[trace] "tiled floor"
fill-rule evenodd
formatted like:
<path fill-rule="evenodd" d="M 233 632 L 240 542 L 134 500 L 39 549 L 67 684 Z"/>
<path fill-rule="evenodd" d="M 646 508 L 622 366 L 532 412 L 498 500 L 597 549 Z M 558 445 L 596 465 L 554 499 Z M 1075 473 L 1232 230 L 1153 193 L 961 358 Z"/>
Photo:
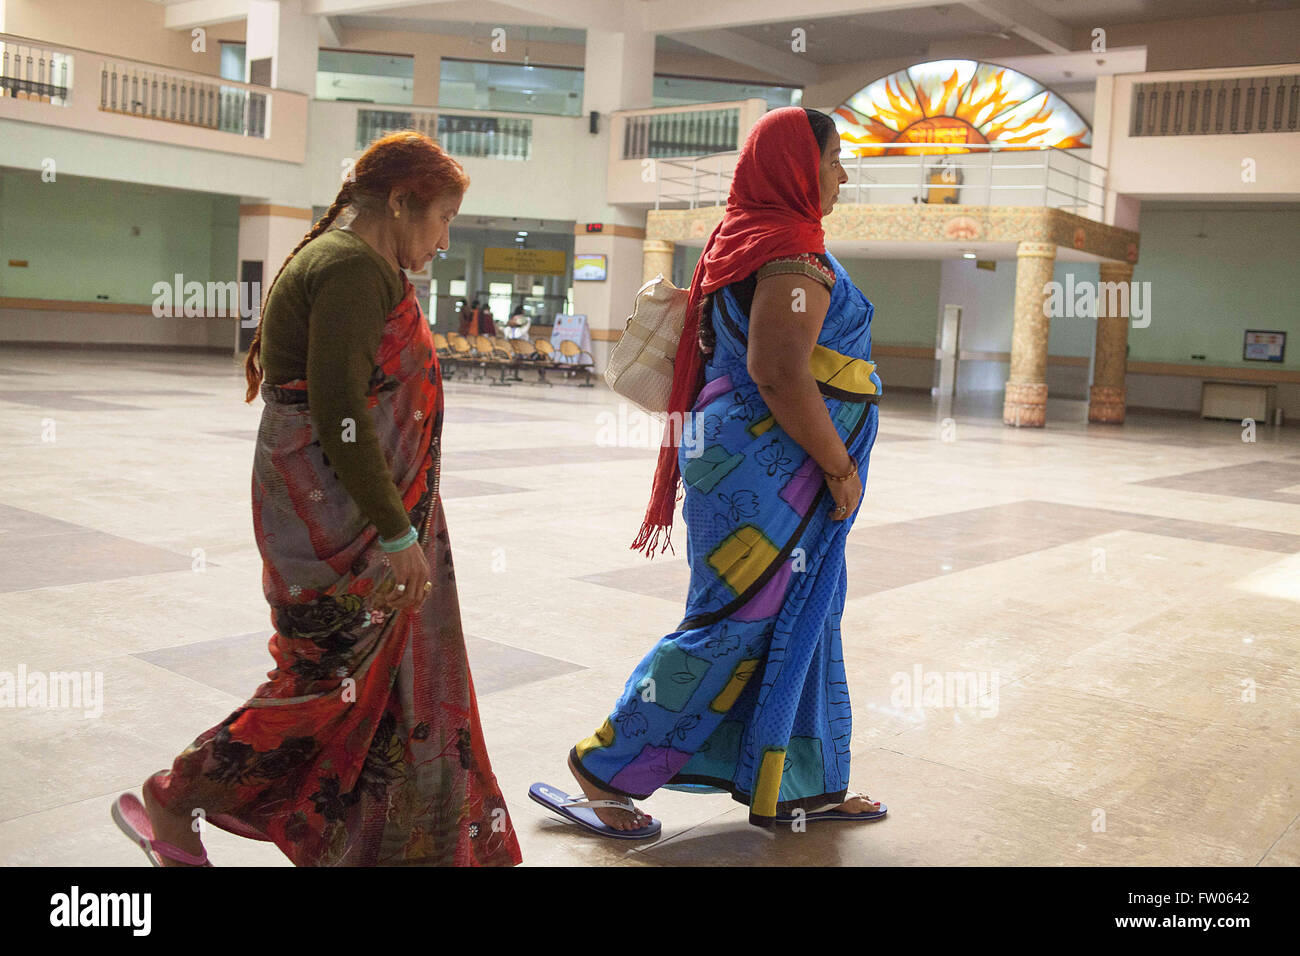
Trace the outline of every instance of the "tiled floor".
<path fill-rule="evenodd" d="M 442 474 L 465 628 L 492 759 L 517 825 L 527 864 L 1300 864 L 1300 428 L 1260 428 L 1249 444 L 1236 424 L 1135 412 L 1123 427 L 1054 422 L 1042 431 L 1004 428 L 995 396 L 977 396 L 940 409 L 918 394 L 887 393 L 863 508 L 848 547 L 850 591 L 842 626 L 855 715 L 854 781 L 892 809 L 884 822 L 769 834 L 746 825 L 744 808 L 723 797 L 664 792 L 645 804 L 666 826 L 658 843 L 629 847 L 576 833 L 525 799 L 535 779 L 566 785 L 566 749 L 600 723 L 636 660 L 679 622 L 689 574 L 684 558 L 666 554 L 651 562 L 627 549 L 642 517 L 656 452 L 650 441 L 610 444 L 607 428 L 619 405 L 608 390 L 450 381 Z M 142 864 L 108 819 L 109 800 L 167 763 L 199 732 L 227 716 L 266 676 L 269 627 L 247 496 L 258 407 L 242 404 L 242 371 L 228 359 L 9 349 L 0 362 L 0 672 L 74 670 L 103 674 L 102 715 L 69 709 L 0 707 L 0 864 Z M 208 839 L 216 863 L 286 864 L 276 849 L 213 831 Z"/>

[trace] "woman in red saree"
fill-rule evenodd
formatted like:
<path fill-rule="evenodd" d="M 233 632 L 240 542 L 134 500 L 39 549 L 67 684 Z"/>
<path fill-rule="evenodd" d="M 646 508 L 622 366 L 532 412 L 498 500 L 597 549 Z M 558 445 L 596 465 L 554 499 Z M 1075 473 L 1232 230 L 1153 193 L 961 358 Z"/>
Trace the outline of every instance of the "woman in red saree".
<path fill-rule="evenodd" d="M 464 645 L 447 527 L 438 487 L 443 404 L 440 369 L 427 320 L 400 268 L 401 298 L 384 321 L 364 403 L 411 530 L 394 541 L 384 539 L 340 480 L 319 441 L 324 427 L 310 408 L 306 378 L 268 384 L 258 364 L 261 324 L 248 358 L 249 399 L 260 392 L 265 401 L 253 464 L 252 495 L 255 536 L 264 561 L 263 584 L 275 631 L 269 645 L 276 667 L 245 705 L 201 735 L 165 770 L 145 781 L 145 802 L 126 794 L 114 805 L 114 818 L 157 864 L 206 865 L 194 816 L 237 835 L 274 842 L 296 865 L 514 865 L 521 861 L 515 833 L 488 759 Z M 469 182 L 462 169 L 427 137 L 406 131 L 380 139 L 359 159 L 335 202 L 282 266 L 328 230 L 349 205 L 360 210 L 354 237 L 328 236 L 322 242 L 353 243 L 352 261 L 368 255 L 360 241 L 392 254 L 393 265 L 416 270 L 449 241 L 448 227 Z M 290 280 L 325 246 L 306 251 Z M 307 302 L 315 321 L 319 303 Z"/>

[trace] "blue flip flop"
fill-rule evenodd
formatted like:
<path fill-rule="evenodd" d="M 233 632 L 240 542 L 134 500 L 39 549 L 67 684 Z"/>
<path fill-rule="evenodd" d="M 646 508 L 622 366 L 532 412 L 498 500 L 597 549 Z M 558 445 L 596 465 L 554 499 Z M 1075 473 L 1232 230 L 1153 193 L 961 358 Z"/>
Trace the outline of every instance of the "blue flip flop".
<path fill-rule="evenodd" d="M 619 830 L 602 823 L 594 812 L 595 808 L 623 809 L 633 813 L 638 813 L 630 799 L 620 800 L 588 800 L 583 795 L 573 796 L 541 782 L 532 784 L 529 790 L 529 798 L 546 807 L 569 821 L 597 834 L 615 839 L 638 840 L 656 836 L 660 833 L 662 825 L 658 819 L 648 825 L 635 830 Z"/>
<path fill-rule="evenodd" d="M 828 804 L 815 810 L 807 811 L 800 815 L 790 814 L 779 814 L 774 818 L 777 823 L 792 824 L 801 819 L 805 822 L 820 820 L 838 820 L 854 822 L 866 822 L 883 818 L 887 812 L 887 806 L 882 803 L 876 811 L 857 813 L 851 813 L 837 809 L 843 802 L 856 797 L 866 799 L 866 795 L 850 791 L 845 795 L 845 800 L 835 804 Z"/>

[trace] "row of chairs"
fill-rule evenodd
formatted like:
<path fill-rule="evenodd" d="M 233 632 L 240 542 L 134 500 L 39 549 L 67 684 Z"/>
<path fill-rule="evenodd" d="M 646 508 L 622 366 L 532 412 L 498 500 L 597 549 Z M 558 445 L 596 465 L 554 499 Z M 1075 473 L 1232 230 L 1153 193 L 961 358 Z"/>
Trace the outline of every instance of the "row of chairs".
<path fill-rule="evenodd" d="M 568 380 L 581 373 L 583 380 L 578 387 L 594 387 L 590 377 L 595 362 L 591 354 L 571 341 L 563 340 L 557 350 L 547 339 L 507 339 L 503 337 L 433 332 L 434 345 L 447 377 L 453 378 L 457 370 L 463 370 L 469 377 L 481 380 L 493 370 L 500 371 L 500 379 L 491 385 L 508 385 L 513 381 L 523 382 L 521 370 L 532 369 L 538 373 L 538 383 L 552 385 L 546 378 L 547 372 L 560 373 Z"/>

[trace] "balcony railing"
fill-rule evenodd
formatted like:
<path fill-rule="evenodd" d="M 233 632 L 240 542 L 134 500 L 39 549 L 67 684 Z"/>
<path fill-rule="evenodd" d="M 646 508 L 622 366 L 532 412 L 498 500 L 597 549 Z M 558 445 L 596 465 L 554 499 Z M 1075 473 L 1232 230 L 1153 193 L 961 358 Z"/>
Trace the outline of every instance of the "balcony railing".
<path fill-rule="evenodd" d="M 122 113 L 174 122 L 258 138 L 266 138 L 268 94 L 239 87 L 205 81 L 194 77 L 167 71 L 122 67 L 115 63 L 101 62 L 99 107 L 101 111 Z"/>
<path fill-rule="evenodd" d="M 529 118 L 465 115 L 416 110 L 358 109 L 355 148 L 363 149 L 376 139 L 391 132 L 408 129 L 416 130 L 435 140 L 454 156 L 493 159 L 526 161 L 531 158 L 533 126 Z"/>
<path fill-rule="evenodd" d="M 1293 132 L 1300 129 L 1300 75 L 1286 75 L 1273 77 L 1209 78 L 1189 81 L 1135 83 L 1130 131 L 1130 136 L 1213 135 L 1248 133 Z"/>
<path fill-rule="evenodd" d="M 173 67 L 115 57 L 102 51 L 84 50 L 29 37 L 0 33 L 0 119 L 54 126 L 89 135 L 105 135 L 232 154 L 245 158 L 301 163 L 305 161 L 308 96 L 235 81 Z"/>
<path fill-rule="evenodd" d="M 38 46 L 20 44 L 9 41 L 0 41 L 0 97 L 9 97 L 67 106 L 72 80 L 72 55 Z"/>
<path fill-rule="evenodd" d="M 998 144 L 971 144 L 968 152 L 954 153 L 951 146 L 926 147 L 913 143 L 871 144 L 886 151 L 884 156 L 841 158 L 849 181 L 840 186 L 841 201 L 852 204 L 933 204 L 1039 206 L 1057 207 L 1100 222 L 1105 214 L 1106 169 L 1066 150 L 1051 149 L 1011 149 Z M 655 208 L 694 208 L 726 205 L 738 152 L 687 158 L 657 160 Z"/>
<path fill-rule="evenodd" d="M 622 159 L 631 159 L 697 156 L 734 151 L 739 148 L 740 107 L 729 107 L 721 109 L 650 113 L 628 116 L 624 128 Z"/>

